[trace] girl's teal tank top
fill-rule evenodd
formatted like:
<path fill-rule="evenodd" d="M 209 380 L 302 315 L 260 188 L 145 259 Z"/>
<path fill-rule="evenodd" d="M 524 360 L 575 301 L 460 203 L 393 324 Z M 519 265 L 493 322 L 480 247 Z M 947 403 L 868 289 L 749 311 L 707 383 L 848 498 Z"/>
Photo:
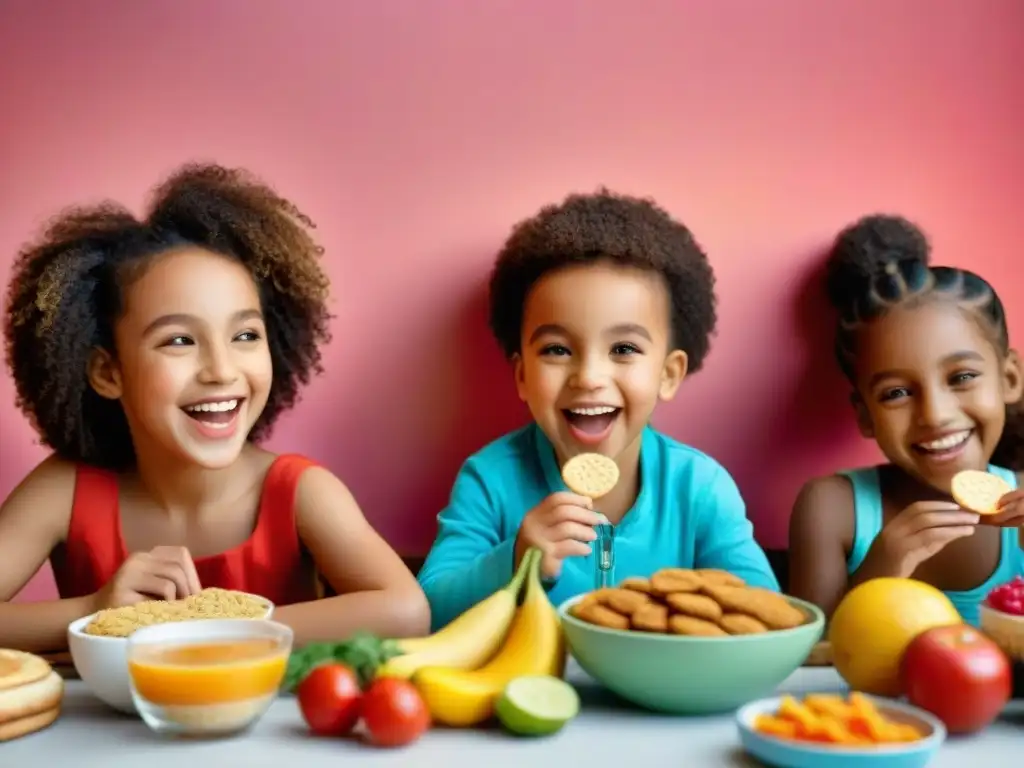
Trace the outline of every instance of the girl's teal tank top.
<path fill-rule="evenodd" d="M 878 470 L 875 466 L 838 473 L 851 481 L 854 496 L 855 531 L 853 545 L 847 561 L 848 573 L 853 574 L 863 561 L 871 545 L 883 527 L 883 507 Z M 980 619 L 980 606 L 991 589 L 1000 584 L 1011 581 L 1016 575 L 1024 575 L 1024 552 L 1021 548 L 1018 528 L 1003 528 L 1001 532 L 1001 548 L 998 566 L 987 580 L 973 589 L 965 591 L 945 591 L 966 623 L 977 626 Z M 1007 480 L 1013 489 L 1017 487 L 1015 472 L 1000 467 L 990 466 L 989 471 Z"/>

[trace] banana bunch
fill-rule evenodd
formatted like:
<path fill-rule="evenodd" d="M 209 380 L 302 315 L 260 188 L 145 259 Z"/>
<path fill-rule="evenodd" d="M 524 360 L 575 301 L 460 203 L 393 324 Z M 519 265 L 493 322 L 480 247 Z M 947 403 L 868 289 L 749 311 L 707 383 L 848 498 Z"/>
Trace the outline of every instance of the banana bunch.
<path fill-rule="evenodd" d="M 467 618 L 481 606 L 504 593 L 513 595 L 518 592 L 525 573 L 525 594 L 521 605 L 508 611 L 511 619 L 501 626 L 478 623 L 461 625 L 459 632 L 469 635 L 475 632 L 478 642 L 474 646 L 460 634 L 451 643 L 462 639 L 464 651 L 472 646 L 474 664 L 435 663 L 418 667 L 412 679 L 436 722 L 455 727 L 465 727 L 479 724 L 493 716 L 495 703 L 509 682 L 518 677 L 533 675 L 563 676 L 566 652 L 560 621 L 542 586 L 539 572 L 541 556 L 539 550 L 531 549 L 524 557 L 513 581 L 505 588 L 454 621 L 449 627 Z M 506 612 L 493 609 L 493 615 L 504 619 Z M 500 604 L 504 610 L 509 602 L 503 596 Z M 469 654 L 465 653 L 456 660 L 464 663 Z M 493 653 L 488 659 L 484 652 L 488 649 Z M 479 642 L 486 634 L 488 643 Z"/>
<path fill-rule="evenodd" d="M 425 637 L 399 639 L 395 642 L 402 655 L 393 657 L 378 669 L 377 676 L 411 679 L 421 668 L 438 666 L 454 669 L 474 669 L 484 664 L 495 654 L 507 636 L 515 615 L 519 596 L 530 569 L 530 556 L 523 557 L 519 567 L 509 584 L 475 605 L 433 634 Z"/>

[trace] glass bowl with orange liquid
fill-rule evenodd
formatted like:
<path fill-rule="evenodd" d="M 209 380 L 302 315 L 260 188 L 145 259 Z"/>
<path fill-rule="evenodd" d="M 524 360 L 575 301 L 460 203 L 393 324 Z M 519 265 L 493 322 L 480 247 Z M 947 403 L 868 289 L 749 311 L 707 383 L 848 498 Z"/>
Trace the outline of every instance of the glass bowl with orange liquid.
<path fill-rule="evenodd" d="M 127 657 L 132 697 L 137 711 L 148 726 L 158 733 L 186 736 L 215 736 L 235 734 L 246 730 L 258 721 L 274 701 L 284 676 L 293 641 L 293 632 L 288 626 L 269 620 L 239 619 L 212 619 L 161 624 L 139 629 L 128 638 Z"/>

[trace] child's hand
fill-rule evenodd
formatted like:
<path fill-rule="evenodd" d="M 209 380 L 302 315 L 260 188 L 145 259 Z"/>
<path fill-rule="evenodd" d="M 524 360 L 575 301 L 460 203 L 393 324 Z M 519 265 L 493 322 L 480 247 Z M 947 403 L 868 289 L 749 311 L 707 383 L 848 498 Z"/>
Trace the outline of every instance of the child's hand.
<path fill-rule="evenodd" d="M 987 518 L 986 522 L 1003 527 L 1024 527 L 1024 489 L 1017 489 L 1003 496 L 999 502 L 999 512 L 995 515 Z"/>
<path fill-rule="evenodd" d="M 953 502 L 925 501 L 912 504 L 899 513 L 882 531 L 876 543 L 881 549 L 881 553 L 893 576 L 909 578 L 920 564 L 936 554 L 952 541 L 972 535 L 980 519 L 979 515 L 964 510 Z"/>
<path fill-rule="evenodd" d="M 536 547 L 542 552 L 541 577 L 545 579 L 553 579 L 559 576 L 564 558 L 576 556 L 585 557 L 591 553 L 590 543 L 598 537 L 593 527 L 603 522 L 602 516 L 592 510 L 589 498 L 566 492 L 558 492 L 549 496 L 528 513 L 523 520 L 516 539 L 514 563 L 516 567 L 530 547 Z"/>
<path fill-rule="evenodd" d="M 141 601 L 152 599 L 174 600 L 198 593 L 201 589 L 197 572 L 189 552 L 185 547 L 158 546 L 148 552 L 136 552 L 129 557 L 111 580 L 97 595 L 98 608 L 111 608 L 134 604 Z"/>

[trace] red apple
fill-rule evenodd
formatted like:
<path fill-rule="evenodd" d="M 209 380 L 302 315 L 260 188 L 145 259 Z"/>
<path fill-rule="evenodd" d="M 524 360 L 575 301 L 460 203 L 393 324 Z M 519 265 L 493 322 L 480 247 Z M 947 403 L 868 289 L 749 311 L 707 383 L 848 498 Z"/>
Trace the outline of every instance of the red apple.
<path fill-rule="evenodd" d="M 973 733 L 983 729 L 997 717 L 1011 697 L 1011 667 L 1006 655 L 994 642 L 967 624 L 932 628 L 920 634 L 908 645 L 901 662 L 901 673 L 904 690 L 911 703 L 936 715 L 951 734 Z"/>

